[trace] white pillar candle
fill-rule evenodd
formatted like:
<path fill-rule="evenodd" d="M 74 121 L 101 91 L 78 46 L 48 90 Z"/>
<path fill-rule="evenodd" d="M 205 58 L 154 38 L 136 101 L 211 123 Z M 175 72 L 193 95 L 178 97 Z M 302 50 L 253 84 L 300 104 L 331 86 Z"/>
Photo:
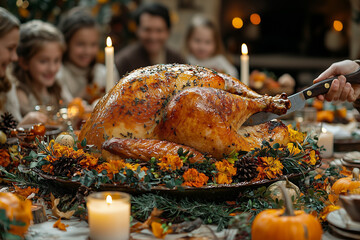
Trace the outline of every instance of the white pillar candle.
<path fill-rule="evenodd" d="M 90 240 L 128 240 L 130 232 L 130 197 L 127 193 L 113 192 L 98 192 L 90 195 L 87 199 L 88 218 L 90 231 Z"/>
<path fill-rule="evenodd" d="M 241 80 L 245 85 L 249 86 L 249 58 L 247 45 L 243 43 L 241 47 L 242 54 L 240 58 L 241 64 Z"/>
<path fill-rule="evenodd" d="M 327 158 L 332 157 L 333 153 L 334 137 L 333 133 L 326 131 L 327 130 L 323 128 L 321 133 L 320 133 L 318 141 L 318 145 L 319 147 L 323 146 L 325 149 L 325 151 L 321 151 L 321 153 L 320 153 L 322 157 Z"/>
<path fill-rule="evenodd" d="M 105 51 L 105 56 L 106 74 L 106 92 L 108 92 L 114 85 L 114 49 L 112 46 L 112 42 L 110 37 L 107 37 Z"/>

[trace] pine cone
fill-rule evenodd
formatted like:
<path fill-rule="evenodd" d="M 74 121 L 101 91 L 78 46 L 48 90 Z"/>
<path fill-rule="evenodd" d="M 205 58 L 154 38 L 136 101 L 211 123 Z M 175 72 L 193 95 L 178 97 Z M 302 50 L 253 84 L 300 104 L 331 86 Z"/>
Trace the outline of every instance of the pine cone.
<path fill-rule="evenodd" d="M 235 178 L 234 176 L 235 182 L 239 182 L 250 181 L 255 178 L 258 174 L 257 167 L 257 159 L 250 156 L 245 156 L 235 162 L 235 167 L 237 168 L 237 172 Z"/>
<path fill-rule="evenodd" d="M 79 163 L 84 157 L 85 156 L 81 156 L 78 158 L 60 157 L 58 160 L 51 163 L 54 167 L 53 170 L 55 176 L 63 176 L 70 177 L 77 171 L 81 171 L 82 168 L 81 167 Z"/>
<path fill-rule="evenodd" d="M 12 129 L 16 128 L 18 123 L 16 119 L 15 119 L 11 113 L 7 112 L 5 112 L 2 116 L 1 114 L 0 126 L 0 130 L 7 134 L 9 134 L 11 130 Z"/>

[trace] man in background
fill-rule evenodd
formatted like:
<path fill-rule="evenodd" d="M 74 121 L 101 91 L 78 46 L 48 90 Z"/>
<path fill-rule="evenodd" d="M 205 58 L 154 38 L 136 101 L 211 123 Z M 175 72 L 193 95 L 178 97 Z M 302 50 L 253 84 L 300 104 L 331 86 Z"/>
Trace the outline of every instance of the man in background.
<path fill-rule="evenodd" d="M 141 6 L 137 11 L 135 17 L 137 28 L 137 33 L 138 41 L 137 43 L 126 47 L 115 55 L 115 60 L 116 66 L 119 72 L 120 76 L 135 69 L 156 64 L 177 63 L 185 63 L 185 61 L 180 54 L 166 47 L 166 43 L 170 35 L 171 25 L 169 13 L 168 9 L 164 6 L 157 3 L 149 4 Z"/>

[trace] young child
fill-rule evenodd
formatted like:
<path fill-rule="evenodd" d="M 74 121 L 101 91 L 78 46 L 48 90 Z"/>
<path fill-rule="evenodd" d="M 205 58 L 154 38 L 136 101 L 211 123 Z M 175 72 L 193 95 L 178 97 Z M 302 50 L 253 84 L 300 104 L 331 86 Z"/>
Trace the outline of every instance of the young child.
<path fill-rule="evenodd" d="M 239 78 L 238 73 L 236 69 L 226 58 L 224 54 L 223 46 L 221 40 L 220 35 L 216 27 L 210 20 L 197 16 L 192 21 L 188 29 L 186 36 L 185 42 L 186 51 L 188 52 L 187 61 L 191 64 L 202 66 L 214 69 L 215 71 L 226 73 L 234 77 Z"/>
<path fill-rule="evenodd" d="M 17 90 L 17 94 L 20 104 L 21 112 L 23 116 L 29 112 L 34 110 L 36 105 L 54 106 L 56 110 L 60 105 L 62 101 L 66 102 L 70 100 L 70 94 L 67 94 L 56 81 L 56 75 L 60 68 L 62 56 L 65 46 L 62 34 L 53 25 L 38 20 L 34 20 L 23 24 L 20 28 L 20 39 L 17 51 L 18 57 L 18 62 L 14 63 L 14 67 L 12 73 L 18 82 Z"/>
<path fill-rule="evenodd" d="M 14 82 L 11 81 L 8 76 L 9 74 L 9 70 L 8 65 L 12 62 L 17 60 L 18 58 L 16 51 L 18 45 L 19 37 L 19 30 L 20 24 L 17 18 L 10 13 L 5 9 L 0 7 L 0 114 L 7 112 L 11 113 L 15 118 L 16 120 L 20 121 L 19 125 L 38 123 L 42 122 L 43 123 L 47 121 L 47 116 L 39 112 L 31 112 L 22 119 L 20 112 L 20 107 L 19 102 L 16 95 L 16 90 Z"/>
<path fill-rule="evenodd" d="M 73 97 L 80 97 L 90 102 L 103 95 L 106 83 L 106 69 L 104 65 L 96 62 L 96 57 L 99 50 L 99 31 L 95 19 L 88 13 L 81 9 L 73 9 L 60 23 L 59 27 L 63 34 L 67 45 L 67 48 L 63 60 L 63 66 L 58 75 L 60 82 L 69 89 Z M 116 83 L 119 79 L 118 72 L 115 69 L 114 78 Z"/>

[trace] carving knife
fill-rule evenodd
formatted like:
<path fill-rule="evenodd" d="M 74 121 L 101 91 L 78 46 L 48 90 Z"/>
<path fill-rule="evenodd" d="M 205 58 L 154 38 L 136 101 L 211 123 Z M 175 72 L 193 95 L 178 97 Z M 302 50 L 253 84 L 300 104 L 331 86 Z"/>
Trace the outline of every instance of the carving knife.
<path fill-rule="evenodd" d="M 292 95 L 288 98 L 291 103 L 291 107 L 286 114 L 282 115 L 278 115 L 273 113 L 267 112 L 259 112 L 254 114 L 248 119 L 247 119 L 243 125 L 248 126 L 256 125 L 281 117 L 279 116 L 284 116 L 301 109 L 305 107 L 306 100 L 320 95 L 325 94 L 329 91 L 331 84 L 334 79 L 339 78 L 336 76 L 319 82 L 297 93 Z M 352 84 L 360 84 L 360 67 L 358 70 L 352 73 L 345 75 L 346 81 Z"/>

